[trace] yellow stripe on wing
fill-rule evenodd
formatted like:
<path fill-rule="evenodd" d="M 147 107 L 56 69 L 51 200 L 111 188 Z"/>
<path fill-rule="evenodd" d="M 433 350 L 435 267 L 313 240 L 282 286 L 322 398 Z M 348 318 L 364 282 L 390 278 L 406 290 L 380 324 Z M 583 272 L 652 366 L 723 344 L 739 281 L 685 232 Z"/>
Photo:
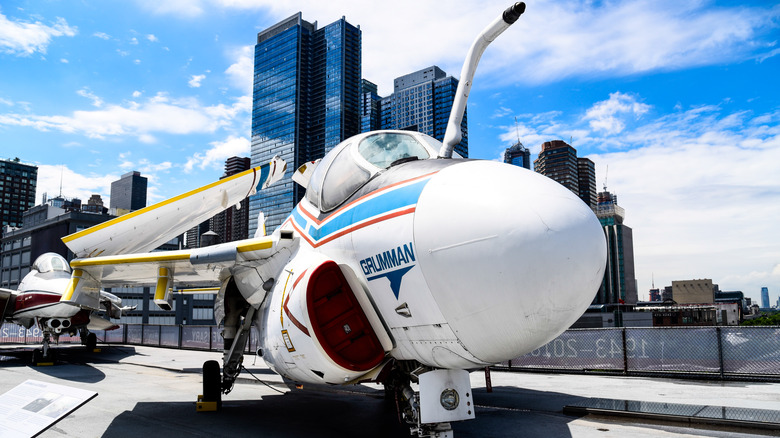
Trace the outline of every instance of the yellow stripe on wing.
<path fill-rule="evenodd" d="M 162 253 L 155 253 L 131 255 L 108 256 L 95 258 L 78 259 L 71 261 L 71 267 L 75 268 L 93 266 L 127 264 L 142 263 L 164 262 L 189 260 L 190 256 L 189 252 L 183 253 L 178 252 L 174 253 Z"/>

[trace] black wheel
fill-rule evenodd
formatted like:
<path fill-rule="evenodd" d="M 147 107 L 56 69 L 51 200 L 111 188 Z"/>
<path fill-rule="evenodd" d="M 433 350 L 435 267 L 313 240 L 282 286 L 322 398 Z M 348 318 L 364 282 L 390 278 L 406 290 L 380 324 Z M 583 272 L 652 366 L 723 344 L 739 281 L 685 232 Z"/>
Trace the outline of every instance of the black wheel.
<path fill-rule="evenodd" d="M 89 333 L 87 334 L 86 341 L 86 347 L 87 351 L 91 352 L 94 351 L 97 345 L 97 338 L 95 333 Z"/>
<path fill-rule="evenodd" d="M 221 403 L 221 378 L 222 378 L 219 361 L 212 360 L 210 361 L 206 361 L 203 365 L 203 401 L 214 402 Z"/>
<path fill-rule="evenodd" d="M 41 362 L 42 362 L 42 351 L 39 349 L 34 349 L 32 353 L 32 362 L 35 366 L 36 365 Z"/>

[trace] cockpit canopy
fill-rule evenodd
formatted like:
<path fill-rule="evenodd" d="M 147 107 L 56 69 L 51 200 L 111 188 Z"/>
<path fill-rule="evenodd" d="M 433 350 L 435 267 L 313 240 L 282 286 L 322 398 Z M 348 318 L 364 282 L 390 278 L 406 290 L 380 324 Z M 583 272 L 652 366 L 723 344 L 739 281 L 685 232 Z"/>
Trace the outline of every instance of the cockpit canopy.
<path fill-rule="evenodd" d="M 406 131 L 376 131 L 354 136 L 338 145 L 323 158 L 313 173 L 306 191 L 306 199 L 323 212 L 331 211 L 341 204 L 374 176 L 400 160 L 428 159 L 436 156 L 442 145 L 439 141 L 421 133 Z"/>
<path fill-rule="evenodd" d="M 65 258 L 56 253 L 48 252 L 50 253 L 45 253 L 38 257 L 33 264 L 32 269 L 36 270 L 41 273 L 51 272 L 55 271 L 62 272 L 71 273 L 71 269 Z"/>

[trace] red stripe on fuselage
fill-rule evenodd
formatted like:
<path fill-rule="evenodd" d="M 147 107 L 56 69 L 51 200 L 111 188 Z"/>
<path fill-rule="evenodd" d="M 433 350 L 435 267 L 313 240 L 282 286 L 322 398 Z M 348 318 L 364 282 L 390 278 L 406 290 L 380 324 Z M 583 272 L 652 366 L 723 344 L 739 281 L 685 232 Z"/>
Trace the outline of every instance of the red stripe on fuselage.
<path fill-rule="evenodd" d="M 415 212 L 417 206 L 413 206 L 408 208 L 391 213 L 348 227 L 341 231 L 329 237 L 328 237 L 317 243 L 313 242 L 296 224 L 293 220 L 290 223 L 298 232 L 312 247 L 316 248 L 333 240 L 355 231 L 380 222 Z"/>
<path fill-rule="evenodd" d="M 435 171 L 427 174 L 418 176 L 410 179 L 391 184 L 373 191 L 356 199 L 341 207 L 323 219 L 320 220 L 315 217 L 306 209 L 299 203 L 299 210 L 316 224 L 320 225 L 332 217 L 336 216 L 353 205 L 369 197 L 371 197 L 377 194 L 395 187 L 429 177 L 439 171 Z"/>

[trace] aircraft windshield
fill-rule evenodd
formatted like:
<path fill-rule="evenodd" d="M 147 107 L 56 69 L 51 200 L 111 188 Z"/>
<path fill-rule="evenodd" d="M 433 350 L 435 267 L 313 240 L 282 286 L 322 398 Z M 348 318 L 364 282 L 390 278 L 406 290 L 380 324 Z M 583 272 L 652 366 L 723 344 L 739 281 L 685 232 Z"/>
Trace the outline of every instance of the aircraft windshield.
<path fill-rule="evenodd" d="M 361 187 L 374 175 L 390 167 L 392 163 L 400 159 L 414 157 L 425 160 L 431 156 L 427 148 L 413 135 L 396 132 L 381 132 L 366 136 L 357 143 L 343 143 L 326 155 L 314 171 L 306 190 L 306 198 L 323 212 L 331 211 L 340 205 Z"/>
<path fill-rule="evenodd" d="M 42 273 L 56 271 L 71 273 L 69 264 L 61 255 L 54 253 L 45 253 L 37 258 L 32 268 Z"/>
<path fill-rule="evenodd" d="M 383 169 L 388 168 L 393 162 L 403 158 L 416 157 L 420 159 L 425 159 L 429 158 L 429 154 L 426 148 L 414 137 L 410 135 L 401 133 L 380 133 L 365 138 L 360 143 L 358 149 L 360 153 L 367 161 L 376 166 Z"/>

